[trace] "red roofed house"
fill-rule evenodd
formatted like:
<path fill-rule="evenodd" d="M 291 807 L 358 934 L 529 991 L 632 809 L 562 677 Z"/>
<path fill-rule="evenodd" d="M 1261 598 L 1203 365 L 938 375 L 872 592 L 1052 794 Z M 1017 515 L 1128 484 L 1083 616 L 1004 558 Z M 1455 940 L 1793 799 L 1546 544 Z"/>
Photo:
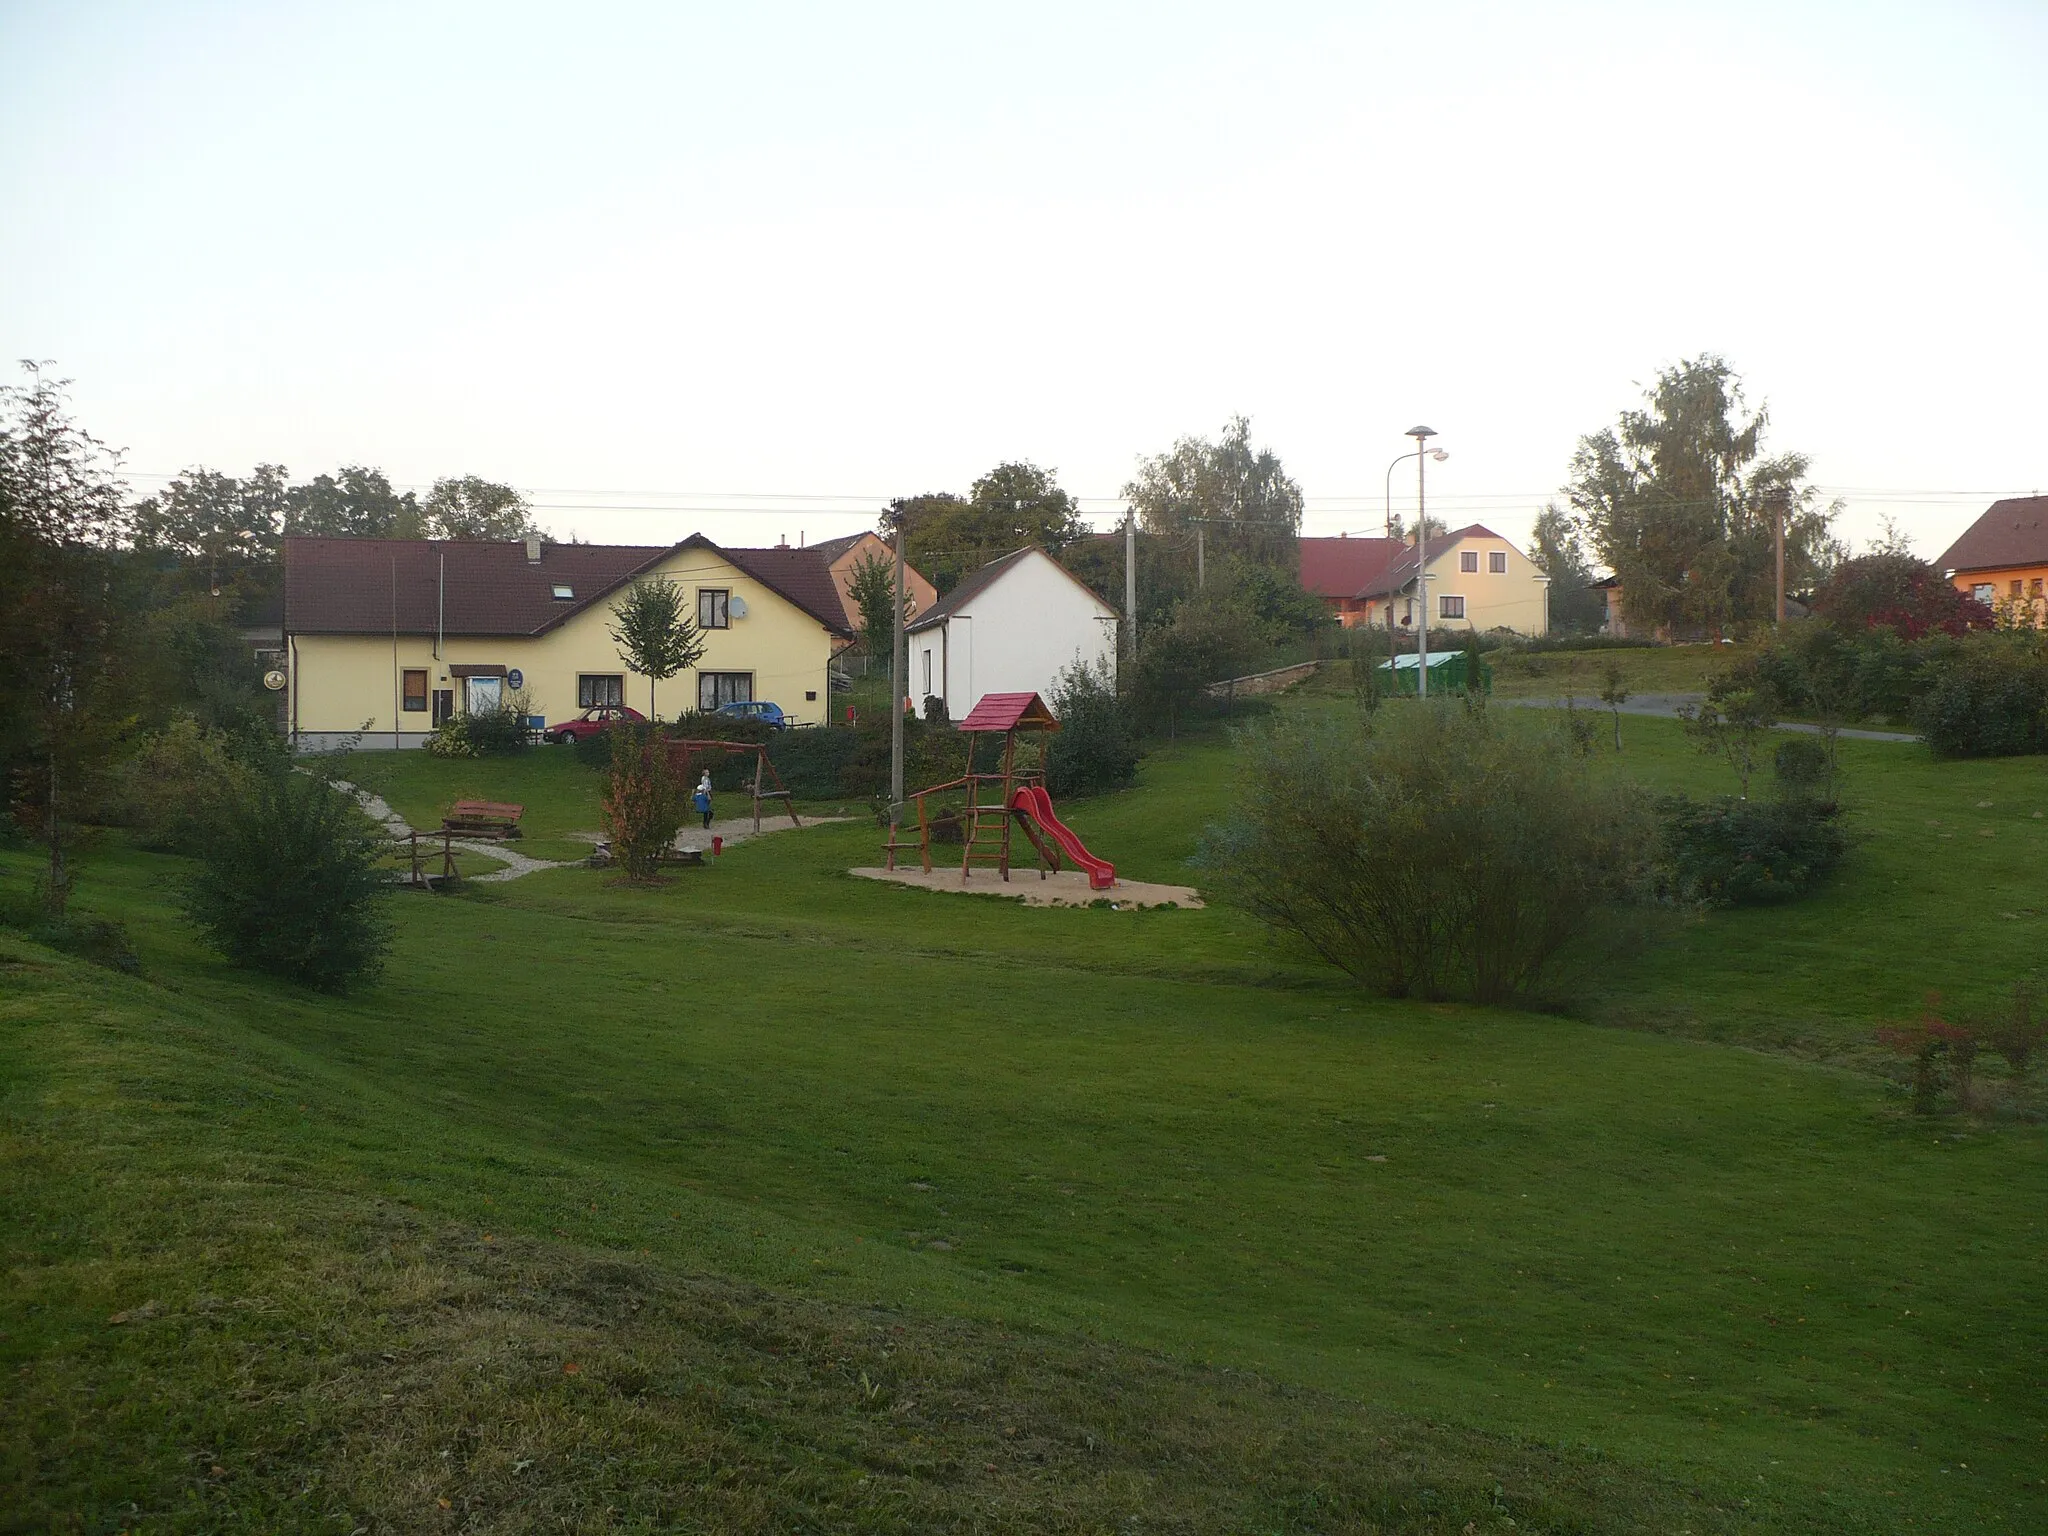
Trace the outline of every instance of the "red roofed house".
<path fill-rule="evenodd" d="M 1361 595 L 1407 547 L 1402 539 L 1337 536 L 1298 539 L 1300 583 L 1304 590 L 1321 598 L 1342 627 L 1354 627 L 1367 622 L 1368 603 Z"/>
<path fill-rule="evenodd" d="M 363 746 L 420 747 L 440 721 L 454 714 L 493 709 L 523 693 L 531 716 L 554 723 L 596 705 L 624 703 L 645 713 L 671 715 L 746 699 L 770 700 L 798 718 L 819 719 L 828 713 L 828 669 L 834 646 L 849 630 L 828 557 L 800 548 L 724 549 L 697 534 L 671 546 L 616 546 L 517 541 L 288 538 L 284 541 L 286 716 L 294 742 L 317 749 L 360 735 Z M 610 636 L 612 606 L 636 578 L 659 574 L 681 585 L 708 645 L 695 669 L 659 683 L 633 672 Z"/>
<path fill-rule="evenodd" d="M 1996 501 L 1936 562 L 1937 567 L 1957 588 L 1992 606 L 2003 618 L 2048 628 L 2048 495 Z"/>
<path fill-rule="evenodd" d="M 1500 628 L 1538 637 L 1548 632 L 1548 579 L 1517 545 L 1477 524 L 1429 540 L 1425 553 L 1430 626 L 1484 632 Z M 1303 586 L 1330 601 L 1344 626 L 1386 625 L 1390 612 L 1395 625 L 1412 629 L 1416 622 L 1417 551 L 1405 540 L 1301 539 Z M 1358 555 L 1330 546 L 1372 546 L 1370 552 Z M 1357 588 L 1343 589 L 1362 572 Z"/>

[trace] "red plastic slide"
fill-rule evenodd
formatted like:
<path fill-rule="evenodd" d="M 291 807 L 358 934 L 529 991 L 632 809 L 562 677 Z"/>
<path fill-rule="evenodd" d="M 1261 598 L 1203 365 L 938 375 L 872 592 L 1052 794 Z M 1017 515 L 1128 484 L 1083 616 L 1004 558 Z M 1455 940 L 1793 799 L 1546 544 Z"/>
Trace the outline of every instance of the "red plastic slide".
<path fill-rule="evenodd" d="M 1091 889 L 1107 890 L 1115 883 L 1115 866 L 1092 855 L 1069 828 L 1057 816 L 1047 792 L 1041 787 L 1031 786 L 1016 790 L 1010 809 L 1029 818 L 1048 834 L 1075 866 L 1087 872 Z"/>

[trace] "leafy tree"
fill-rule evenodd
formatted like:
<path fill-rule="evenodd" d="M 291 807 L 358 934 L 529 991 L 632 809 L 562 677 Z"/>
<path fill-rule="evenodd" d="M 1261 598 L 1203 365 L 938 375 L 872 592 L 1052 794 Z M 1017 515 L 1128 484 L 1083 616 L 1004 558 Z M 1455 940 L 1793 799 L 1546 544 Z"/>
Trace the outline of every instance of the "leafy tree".
<path fill-rule="evenodd" d="M 661 860 L 671 848 L 686 816 L 686 788 L 679 782 L 665 743 L 653 727 L 616 726 L 607 734 L 612 737 L 610 761 L 601 795 L 601 818 L 614 860 L 632 880 L 650 880 L 658 877 Z"/>
<path fill-rule="evenodd" d="M 279 755 L 226 792 L 197 849 L 201 868 L 185 889 L 186 912 L 218 951 L 235 965 L 278 975 L 325 991 L 342 992 L 380 973 L 394 928 L 384 907 L 393 887 L 380 862 L 388 846 L 349 795 L 316 774 L 294 769 Z"/>
<path fill-rule="evenodd" d="M 424 536 L 425 520 L 414 492 L 397 493 L 381 470 L 357 465 L 344 466 L 334 475 L 319 474 L 311 482 L 291 487 L 286 497 L 285 532 L 301 536 L 415 538 Z"/>
<path fill-rule="evenodd" d="M 1076 501 L 1058 486 L 1053 474 L 1024 460 L 1000 464 L 976 481 L 966 499 L 952 493 L 928 493 L 891 502 L 885 529 L 899 516 L 904 519 L 906 558 L 944 595 L 976 568 L 1030 544 L 1043 548 L 1056 557 L 1087 532 Z"/>
<path fill-rule="evenodd" d="M 290 494 L 283 465 L 260 464 L 246 480 L 203 467 L 194 467 L 173 478 L 164 489 L 138 503 L 133 510 L 134 543 L 138 549 L 161 551 L 231 574 L 243 566 L 266 566 L 275 561 Z"/>
<path fill-rule="evenodd" d="M 540 532 L 532 520 L 530 504 L 518 489 L 473 475 L 438 479 L 420 507 L 424 537 L 447 540 L 518 540 Z"/>
<path fill-rule="evenodd" d="M 871 658 L 889 656 L 893 645 L 894 629 L 893 600 L 895 592 L 894 558 L 870 550 L 859 557 L 850 568 L 848 590 L 855 605 L 862 649 Z M 915 599 L 907 593 L 903 596 L 902 611 L 906 621 L 915 614 Z"/>
<path fill-rule="evenodd" d="M 0 751 L 10 769 L 12 810 L 46 850 L 45 900 L 52 919 L 62 921 L 71 885 L 72 805 L 107 765 L 125 729 L 135 681 L 131 639 L 140 596 L 132 590 L 132 570 L 114 551 L 128 526 L 117 456 L 71 420 L 66 409 L 66 381 L 47 377 L 38 363 L 24 363 L 30 384 L 0 387 L 0 658 Z"/>
<path fill-rule="evenodd" d="M 1646 871 L 1654 834 L 1640 799 L 1598 782 L 1555 736 L 1499 713 L 1438 706 L 1383 710 L 1371 719 L 1295 723 L 1251 737 L 1240 754 L 1233 820 L 1206 835 L 1202 860 L 1214 871 L 1219 894 L 1277 930 L 1293 934 L 1363 984 L 1390 996 L 1467 996 L 1495 1002 L 1552 988 L 1572 947 L 1597 933 L 1603 908 L 1634 890 Z"/>
<path fill-rule="evenodd" d="M 665 576 L 637 579 L 612 609 L 613 623 L 608 632 L 631 669 L 650 678 L 650 717 L 655 717 L 655 684 L 697 664 L 706 647 L 706 640 L 688 611 L 685 591 Z"/>
<path fill-rule="evenodd" d="M 1191 546 L 1195 529 L 1201 527 L 1208 552 L 1293 571 L 1297 568 L 1296 545 L 1303 513 L 1303 494 L 1271 449 L 1252 449 L 1248 417 L 1236 416 L 1227 423 L 1217 443 L 1194 437 L 1182 438 L 1165 454 L 1141 460 L 1138 475 L 1122 489 L 1146 530 L 1159 535 L 1186 535 Z"/>
<path fill-rule="evenodd" d="M 1860 628 L 1889 627 L 1908 639 L 1918 639 L 1932 632 L 1958 636 L 1972 629 L 1989 629 L 1995 624 L 1993 609 L 1953 585 L 1932 565 L 1899 548 L 1890 548 L 1843 560 L 1813 596 L 1813 612 L 1835 624 Z"/>
<path fill-rule="evenodd" d="M 1128 787 L 1133 781 L 1139 753 L 1125 701 L 1119 697 L 1113 672 L 1104 661 L 1092 667 L 1076 659 L 1061 671 L 1053 685 L 1050 702 L 1062 729 L 1049 739 L 1045 755 L 1046 789 L 1056 796 L 1085 795 Z"/>
<path fill-rule="evenodd" d="M 1741 382 L 1723 359 L 1707 353 L 1664 370 L 1645 395 L 1646 409 L 1623 412 L 1617 426 L 1580 438 L 1567 493 L 1598 554 L 1620 579 L 1625 613 L 1631 625 L 1647 630 L 1691 626 L 1718 631 L 1739 618 L 1765 619 L 1775 612 L 1774 524 L 1781 509 L 1785 520 L 1787 585 L 1800 590 L 1824 576 L 1840 552 L 1828 532 L 1838 505 L 1822 506 L 1806 477 L 1810 461 L 1801 453 L 1762 456 L 1767 409 L 1746 416 Z"/>
<path fill-rule="evenodd" d="M 1768 688 L 1743 685 L 1749 680 L 1725 677 L 1713 680 L 1705 702 L 1681 706 L 1677 712 L 1685 732 L 1702 754 L 1724 758 L 1738 777 L 1740 798 L 1747 801 L 1750 781 L 1758 766 L 1763 742 L 1778 722 Z"/>
<path fill-rule="evenodd" d="M 1158 537 L 1141 529 L 1135 534 L 1139 633 L 1143 636 L 1171 622 L 1176 607 L 1196 591 L 1196 572 L 1192 541 Z M 1125 539 L 1121 530 L 1082 538 L 1062 552 L 1062 564 L 1122 616 L 1125 602 Z"/>
<path fill-rule="evenodd" d="M 1626 684 L 1623 670 L 1617 661 L 1610 659 L 1605 668 L 1599 696 L 1602 702 L 1608 706 L 1613 716 L 1614 745 L 1617 753 L 1623 749 L 1620 726 L 1621 707 L 1631 696 Z"/>
<path fill-rule="evenodd" d="M 1539 513 L 1534 526 L 1534 562 L 1549 579 L 1548 600 L 1550 630 L 1557 634 L 1592 634 L 1598 631 L 1605 617 L 1605 596 L 1593 588 L 1594 573 L 1586 558 L 1580 532 L 1568 513 L 1552 501 Z"/>
<path fill-rule="evenodd" d="M 1205 697 L 1207 685 L 1242 675 L 1258 654 L 1257 619 L 1232 593 L 1198 593 L 1177 606 L 1172 621 L 1144 638 L 1135 668 L 1134 697 L 1149 721 L 1165 723 L 1170 736 L 1177 733 L 1178 720 Z"/>

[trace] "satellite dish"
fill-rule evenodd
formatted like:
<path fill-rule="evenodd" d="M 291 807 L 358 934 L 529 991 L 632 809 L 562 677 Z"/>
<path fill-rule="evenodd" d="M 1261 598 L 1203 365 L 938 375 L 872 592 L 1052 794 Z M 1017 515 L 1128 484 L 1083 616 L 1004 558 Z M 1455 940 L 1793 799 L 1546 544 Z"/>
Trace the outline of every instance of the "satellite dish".
<path fill-rule="evenodd" d="M 747 617 L 748 609 L 745 599 L 735 594 L 729 599 L 728 610 L 729 618 L 738 619 Z"/>
<path fill-rule="evenodd" d="M 265 672 L 263 679 L 264 686 L 271 691 L 279 691 L 285 688 L 287 683 L 286 673 L 277 669 L 272 669 Z"/>

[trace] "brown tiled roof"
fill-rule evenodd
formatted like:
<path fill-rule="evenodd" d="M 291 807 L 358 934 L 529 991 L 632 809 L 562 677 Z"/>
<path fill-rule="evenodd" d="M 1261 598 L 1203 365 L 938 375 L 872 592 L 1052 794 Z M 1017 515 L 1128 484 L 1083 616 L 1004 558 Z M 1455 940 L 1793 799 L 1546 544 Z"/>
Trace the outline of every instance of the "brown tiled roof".
<path fill-rule="evenodd" d="M 803 547 L 727 548 L 721 552 L 750 574 L 838 634 L 851 634 L 842 593 L 830 569 L 831 556 L 820 546 Z"/>
<path fill-rule="evenodd" d="M 1301 585 L 1306 591 L 1327 598 L 1356 598 L 1405 547 L 1401 540 L 1378 537 L 1303 537 L 1298 540 Z"/>
<path fill-rule="evenodd" d="M 452 635 L 529 636 L 544 633 L 573 615 L 603 601 L 636 576 L 682 550 L 696 548 L 724 556 L 832 630 L 843 634 L 845 622 L 826 561 L 803 551 L 725 551 L 698 534 L 671 546 L 626 546 L 543 543 L 539 563 L 528 562 L 524 541 L 446 541 L 288 537 L 284 542 L 284 629 L 298 634 L 432 634 L 439 628 Z M 556 585 L 568 586 L 574 596 L 560 600 L 552 594 Z M 754 557 L 805 556 L 795 563 Z"/>
<path fill-rule="evenodd" d="M 864 539 L 875 535 L 871 529 L 815 543 L 807 547 L 824 553 L 828 563 L 837 559 Z"/>
<path fill-rule="evenodd" d="M 1398 594 L 1415 579 L 1418 563 L 1413 546 L 1407 546 L 1405 553 L 1392 562 L 1357 595 L 1364 597 Z M 1482 525 L 1474 524 L 1427 541 L 1427 560 L 1432 563 L 1440 556 L 1468 537 L 1501 537 Z"/>
<path fill-rule="evenodd" d="M 2048 495 L 1997 500 L 1936 562 L 1937 568 L 1945 572 L 1994 569 L 2004 567 L 2048 564 Z"/>

